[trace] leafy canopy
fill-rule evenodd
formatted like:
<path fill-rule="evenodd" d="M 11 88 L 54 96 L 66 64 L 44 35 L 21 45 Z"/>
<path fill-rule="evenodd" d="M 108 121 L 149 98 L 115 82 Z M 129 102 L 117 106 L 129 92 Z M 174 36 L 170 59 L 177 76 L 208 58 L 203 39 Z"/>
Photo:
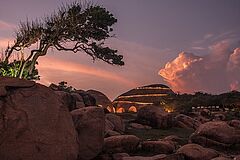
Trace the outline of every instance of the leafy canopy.
<path fill-rule="evenodd" d="M 13 63 L 17 63 L 19 70 L 16 76 L 20 78 L 30 77 L 34 77 L 35 65 L 39 57 L 46 55 L 49 49 L 52 48 L 61 51 L 68 51 L 76 53 L 80 51 L 84 52 L 93 58 L 93 60 L 98 59 L 113 65 L 124 65 L 123 56 L 117 54 L 117 51 L 105 45 L 105 40 L 113 35 L 109 34 L 113 31 L 112 27 L 118 20 L 108 11 L 103 7 L 89 3 L 87 5 L 77 1 L 76 2 L 64 5 L 58 9 L 58 11 L 40 20 L 21 22 L 19 28 L 16 32 L 15 42 L 12 46 L 8 46 L 5 52 L 5 58 L 3 64 L 10 65 L 9 59 L 14 52 L 18 52 L 21 53 L 22 57 L 20 62 L 11 62 Z M 25 53 L 25 49 L 31 50 L 29 53 Z M 0 72 L 1 76 L 4 72 Z"/>

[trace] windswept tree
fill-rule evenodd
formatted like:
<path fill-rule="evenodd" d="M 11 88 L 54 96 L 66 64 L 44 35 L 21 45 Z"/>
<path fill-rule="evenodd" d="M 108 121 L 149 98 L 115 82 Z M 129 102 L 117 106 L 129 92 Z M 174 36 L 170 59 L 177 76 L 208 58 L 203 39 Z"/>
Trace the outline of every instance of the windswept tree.
<path fill-rule="evenodd" d="M 64 5 L 51 15 L 39 20 L 31 21 L 21 22 L 19 28 L 16 32 L 15 41 L 13 45 L 8 47 L 5 52 L 5 58 L 2 65 L 6 65 L 10 64 L 10 58 L 12 54 L 18 52 L 21 56 L 20 60 L 14 63 L 18 63 L 19 71 L 15 73 L 16 77 L 22 78 L 26 77 L 31 77 L 33 76 L 38 58 L 47 54 L 50 48 L 60 51 L 68 51 L 76 53 L 80 51 L 84 52 L 93 58 L 93 60 L 98 59 L 102 60 L 107 63 L 114 65 L 124 65 L 123 56 L 117 54 L 117 50 L 112 49 L 105 45 L 105 40 L 113 35 L 110 34 L 113 31 L 112 26 L 118 21 L 111 13 L 101 6 L 90 4 L 92 3 L 84 4 L 77 1 L 70 4 Z M 30 53 L 25 53 L 26 48 Z"/>

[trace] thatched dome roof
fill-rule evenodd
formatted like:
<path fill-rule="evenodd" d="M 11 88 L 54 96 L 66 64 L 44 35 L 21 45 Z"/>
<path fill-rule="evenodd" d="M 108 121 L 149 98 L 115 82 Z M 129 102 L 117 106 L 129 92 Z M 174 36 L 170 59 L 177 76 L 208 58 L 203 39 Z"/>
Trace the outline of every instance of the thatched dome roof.
<path fill-rule="evenodd" d="M 149 85 L 135 88 L 127 92 L 122 94 L 116 98 L 113 102 L 113 104 L 116 109 L 123 106 L 124 110 L 128 110 L 130 106 L 135 106 L 136 108 L 147 105 L 160 104 L 164 102 L 164 100 L 171 98 L 171 96 L 175 94 L 168 86 L 161 84 L 151 84 L 153 85 Z"/>

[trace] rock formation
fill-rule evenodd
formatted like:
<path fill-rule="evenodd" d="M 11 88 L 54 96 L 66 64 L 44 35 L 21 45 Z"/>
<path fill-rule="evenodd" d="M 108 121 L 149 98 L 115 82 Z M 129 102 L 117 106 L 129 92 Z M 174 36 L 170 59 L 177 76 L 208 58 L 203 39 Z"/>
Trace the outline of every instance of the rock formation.
<path fill-rule="evenodd" d="M 139 110 L 137 114 L 137 122 L 141 123 L 142 124 L 148 125 L 155 128 L 169 128 L 173 126 L 173 116 L 169 113 L 166 112 L 161 108 L 157 106 L 146 106 L 139 109 Z"/>
<path fill-rule="evenodd" d="M 70 114 L 67 107 L 63 105 L 59 97 L 49 88 L 31 81 L 21 80 L 13 78 L 6 78 L 0 77 L 0 159 L 3 160 L 43 160 L 67 160 L 76 160 L 78 154 L 79 146 L 77 140 L 77 134 Z"/>

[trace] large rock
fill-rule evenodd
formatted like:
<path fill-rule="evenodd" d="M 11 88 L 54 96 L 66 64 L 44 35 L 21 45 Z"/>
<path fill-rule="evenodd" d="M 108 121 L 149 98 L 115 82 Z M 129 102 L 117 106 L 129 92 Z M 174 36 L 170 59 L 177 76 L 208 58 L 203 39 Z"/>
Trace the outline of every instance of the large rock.
<path fill-rule="evenodd" d="M 213 122 L 208 122 L 204 124 L 203 124 L 190 136 L 190 140 L 191 142 L 199 144 L 203 146 L 208 146 L 225 147 L 229 147 L 235 145 L 240 144 L 240 130 L 238 130 L 233 127 L 229 126 L 226 122 L 222 121 L 217 121 Z"/>
<path fill-rule="evenodd" d="M 170 135 L 162 139 L 164 141 L 171 141 L 178 145 L 179 144 L 183 144 L 184 143 L 184 139 L 179 137 L 175 135 Z"/>
<path fill-rule="evenodd" d="M 210 110 L 208 109 L 204 109 L 200 111 L 200 115 L 204 117 L 205 118 L 210 119 L 212 115 Z"/>
<path fill-rule="evenodd" d="M 210 160 L 232 160 L 232 158 L 224 157 L 220 156 L 222 157 L 217 157 Z"/>
<path fill-rule="evenodd" d="M 141 108 L 140 108 L 137 114 L 137 121 L 142 124 L 148 125 L 155 128 L 167 128 L 172 127 L 173 123 L 173 119 L 172 115 L 166 112 L 161 108 L 156 106 L 146 106 Z"/>
<path fill-rule="evenodd" d="M 184 157 L 184 155 L 182 154 L 170 154 L 172 155 L 158 154 L 160 155 L 155 155 L 150 157 L 138 156 L 127 157 L 123 157 L 122 160 L 185 160 Z"/>
<path fill-rule="evenodd" d="M 178 127 L 188 129 L 194 129 L 198 128 L 201 124 L 201 122 L 199 122 L 199 121 L 192 118 L 188 116 L 183 114 L 180 114 L 175 117 L 176 125 Z"/>
<path fill-rule="evenodd" d="M 176 148 L 175 149 L 175 145 L 174 142 L 170 141 L 167 141 L 159 140 L 157 141 L 146 141 L 142 142 L 142 149 L 144 152 L 148 152 L 158 154 L 164 153 L 165 154 L 169 154 L 174 152 Z"/>
<path fill-rule="evenodd" d="M 8 89 L 13 88 L 26 88 L 31 87 L 35 85 L 35 82 L 31 81 L 23 80 L 14 78 L 0 77 L 0 96 L 6 96 L 8 92 L 7 91 L 7 87 Z"/>
<path fill-rule="evenodd" d="M 229 125 L 235 128 L 240 129 L 240 120 L 232 120 L 228 122 Z"/>
<path fill-rule="evenodd" d="M 91 95 L 91 96 L 95 98 L 96 102 L 96 104 L 104 108 L 109 108 L 107 107 L 111 108 L 112 104 L 112 103 L 107 96 L 100 92 L 95 90 L 88 90 L 87 93 Z"/>
<path fill-rule="evenodd" d="M 138 123 L 129 123 L 129 127 L 136 129 L 143 129 L 148 130 L 153 128 L 147 125 L 143 125 Z"/>
<path fill-rule="evenodd" d="M 78 153 L 78 149 L 77 134 L 73 124 L 71 116 L 66 106 L 62 104 L 58 96 L 50 89 L 42 85 L 29 81 L 12 78 L 4 78 L 0 77 L 0 118 L 0 160 L 51 160 L 76 160 Z"/>
<path fill-rule="evenodd" d="M 207 148 L 205 148 L 197 144 L 188 144 L 183 146 L 177 150 L 177 153 L 180 153 L 184 155 L 185 157 L 185 159 L 190 160 L 212 160 L 210 159 L 214 158 L 218 156 L 218 154 L 215 150 Z"/>
<path fill-rule="evenodd" d="M 238 155 L 234 157 L 234 160 L 240 160 L 240 155 Z"/>
<path fill-rule="evenodd" d="M 104 152 L 109 153 L 119 153 L 123 152 L 130 153 L 136 151 L 137 149 L 138 144 L 140 143 L 140 139 L 137 137 L 133 135 L 118 135 L 120 136 L 115 136 L 109 137 L 104 139 Z"/>
<path fill-rule="evenodd" d="M 81 95 L 75 92 L 71 93 L 71 94 L 74 98 L 76 101 L 76 108 L 81 108 L 85 107 L 84 101 Z"/>
<path fill-rule="evenodd" d="M 78 109 L 71 112 L 71 113 L 73 117 L 74 124 L 76 128 L 78 134 L 79 146 L 79 159 L 84 160 L 89 160 L 95 157 L 102 151 L 104 140 L 105 120 L 104 112 L 102 108 L 96 107 L 86 107 L 84 108 Z"/>
<path fill-rule="evenodd" d="M 63 91 L 55 91 L 56 94 L 59 95 L 60 99 L 61 99 L 63 104 L 68 107 L 69 111 L 71 111 L 75 109 L 76 109 L 76 100 L 70 93 Z"/>
<path fill-rule="evenodd" d="M 112 113 L 108 113 L 107 115 L 106 113 L 106 120 L 110 121 L 114 126 L 114 129 L 113 130 L 118 132 L 120 133 L 124 133 L 125 131 L 125 125 L 121 117 L 117 115 Z"/>
<path fill-rule="evenodd" d="M 224 114 L 220 113 L 214 115 L 214 119 L 212 120 L 218 121 L 222 121 L 226 120 L 226 116 Z"/>
<path fill-rule="evenodd" d="M 96 99 L 92 96 L 86 92 L 82 90 L 78 90 L 74 92 L 78 93 L 80 96 L 81 96 L 86 107 L 91 106 L 96 106 L 97 104 L 96 103 Z"/>

